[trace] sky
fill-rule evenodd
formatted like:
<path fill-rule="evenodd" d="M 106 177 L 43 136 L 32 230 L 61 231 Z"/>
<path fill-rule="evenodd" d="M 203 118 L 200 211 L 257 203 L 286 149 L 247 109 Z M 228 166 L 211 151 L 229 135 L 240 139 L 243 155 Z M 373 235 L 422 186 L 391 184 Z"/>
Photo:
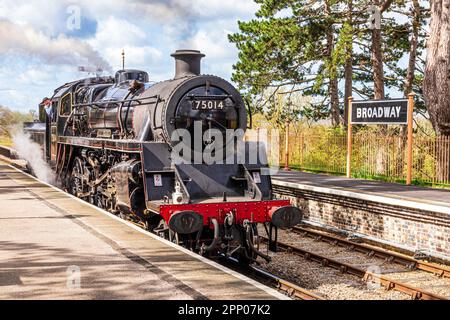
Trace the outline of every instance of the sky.
<path fill-rule="evenodd" d="M 251 0 L 61 0 L 34 1 L 0 0 L 0 104 L 15 110 L 26 112 L 31 109 L 36 109 L 43 97 L 52 95 L 55 88 L 69 81 L 85 77 L 87 75 L 78 71 L 78 66 L 100 67 L 106 71 L 101 75 L 113 75 L 115 71 L 121 68 L 121 51 L 125 50 L 126 67 L 147 70 L 152 81 L 159 81 L 173 77 L 174 63 L 170 54 L 177 49 L 197 49 L 207 54 L 202 63 L 202 73 L 217 75 L 229 80 L 232 72 L 232 66 L 237 60 L 237 50 L 234 45 L 228 42 L 227 34 L 239 31 L 237 21 L 252 19 L 259 6 Z"/>

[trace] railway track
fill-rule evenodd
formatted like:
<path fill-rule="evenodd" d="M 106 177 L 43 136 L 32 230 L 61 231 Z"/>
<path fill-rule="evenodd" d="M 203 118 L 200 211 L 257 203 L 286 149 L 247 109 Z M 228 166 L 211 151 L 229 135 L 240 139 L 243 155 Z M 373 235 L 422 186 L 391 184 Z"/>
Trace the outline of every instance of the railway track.
<path fill-rule="evenodd" d="M 320 264 L 324 267 L 332 268 L 338 270 L 342 273 L 346 273 L 358 277 L 366 282 L 374 282 L 379 284 L 387 290 L 395 290 L 410 295 L 411 298 L 415 300 L 449 300 L 446 297 L 432 293 L 421 288 L 415 287 L 410 285 L 377 273 L 370 272 L 350 264 L 333 259 L 308 250 L 278 241 L 278 248 L 286 252 L 291 253 L 304 258 L 304 259 L 316 262 Z M 259 237 L 264 243 L 268 244 L 268 238 L 261 236 Z"/>
<path fill-rule="evenodd" d="M 300 287 L 292 283 L 281 278 L 266 271 L 250 265 L 251 272 L 253 272 L 257 277 L 262 278 L 264 282 L 268 282 L 272 284 L 272 286 L 281 291 L 287 294 L 288 296 L 297 298 L 303 300 L 324 300 L 324 298 L 318 295 Z"/>
<path fill-rule="evenodd" d="M 391 263 L 395 263 L 403 266 L 411 270 L 419 270 L 429 272 L 439 277 L 450 278 L 450 268 L 432 263 L 418 260 L 411 257 L 377 247 L 344 239 L 332 235 L 302 227 L 295 227 L 290 230 L 297 234 L 333 245 L 343 247 L 347 249 L 366 254 L 370 257 L 377 257 Z"/>
<path fill-rule="evenodd" d="M 245 266 L 241 265 L 238 261 L 233 258 L 222 257 L 219 261 L 223 265 L 247 276 L 259 282 L 270 286 L 286 294 L 290 297 L 296 298 L 302 300 L 325 300 L 325 298 L 312 292 L 300 287 L 293 283 L 279 277 L 267 271 L 252 265 Z"/>

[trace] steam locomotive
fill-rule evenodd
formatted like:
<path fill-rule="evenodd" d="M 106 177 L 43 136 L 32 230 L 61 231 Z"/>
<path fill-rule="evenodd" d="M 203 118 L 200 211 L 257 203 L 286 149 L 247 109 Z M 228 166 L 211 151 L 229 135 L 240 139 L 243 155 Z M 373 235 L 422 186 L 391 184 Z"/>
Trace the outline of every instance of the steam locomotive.
<path fill-rule="evenodd" d="M 270 258 L 259 250 L 258 223 L 264 224 L 269 240 L 269 248 L 276 251 L 277 228 L 290 228 L 302 220 L 302 212 L 287 201 L 273 199 L 264 146 L 256 142 L 244 141 L 243 134 L 252 117 L 241 95 L 230 83 L 216 76 L 200 74 L 200 62 L 204 55 L 197 50 L 178 50 L 171 55 L 175 60 L 175 75 L 173 79 L 152 84 L 146 71 L 126 69 L 118 71 L 114 77 L 92 77 L 67 83 L 56 89 L 52 97 L 44 99 L 39 106 L 40 123 L 24 128 L 42 143 L 45 158 L 52 166 L 63 189 L 86 201 L 120 216 L 141 224 L 151 231 L 198 253 L 212 257 L 222 256 L 233 257 L 244 263 L 254 262 L 258 256 L 268 259 Z M 255 151 L 261 151 L 258 158 L 253 161 Z"/>

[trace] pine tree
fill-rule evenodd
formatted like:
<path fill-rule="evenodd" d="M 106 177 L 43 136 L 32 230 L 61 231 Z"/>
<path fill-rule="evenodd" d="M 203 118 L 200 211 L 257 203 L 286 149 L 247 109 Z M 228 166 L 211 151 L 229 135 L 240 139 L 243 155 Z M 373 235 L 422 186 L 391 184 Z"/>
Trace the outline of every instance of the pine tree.
<path fill-rule="evenodd" d="M 286 95 L 296 91 L 312 97 L 311 108 L 315 110 L 314 116 L 322 115 L 330 118 L 335 127 L 346 120 L 347 99 L 352 95 L 359 99 L 384 98 L 385 87 L 394 88 L 401 92 L 413 85 L 420 87 L 421 77 L 416 77 L 417 68 L 412 69 L 399 65 L 399 61 L 408 54 L 416 68 L 423 45 L 423 34 L 411 26 L 417 17 L 408 10 L 411 1 L 330 0 L 319 1 L 289 0 L 254 0 L 261 5 L 255 19 L 247 22 L 239 22 L 240 32 L 229 36 L 230 41 L 236 45 L 239 51 L 239 60 L 235 65 L 232 79 L 251 97 L 259 109 L 270 108 L 270 97 L 262 93 L 270 88 L 275 96 L 282 90 Z M 375 2 L 383 13 L 380 30 L 370 29 L 370 14 L 369 9 Z M 406 22 L 399 23 L 395 18 L 386 16 L 389 10 L 395 10 L 395 14 L 407 17 Z M 422 12 L 418 10 L 421 15 L 415 23 L 416 26 L 423 23 Z M 416 37 L 410 41 L 411 29 L 418 31 Z"/>

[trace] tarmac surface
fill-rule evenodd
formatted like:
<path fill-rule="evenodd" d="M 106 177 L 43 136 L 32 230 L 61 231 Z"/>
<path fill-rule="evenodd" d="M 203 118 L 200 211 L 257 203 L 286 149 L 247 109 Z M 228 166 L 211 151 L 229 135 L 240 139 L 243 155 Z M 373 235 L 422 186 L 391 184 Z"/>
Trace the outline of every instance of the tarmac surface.
<path fill-rule="evenodd" d="M 0 161 L 0 299 L 222 299 L 280 299 L 287 298 L 278 292 L 216 263 L 192 253 L 97 208 L 42 182 Z"/>

